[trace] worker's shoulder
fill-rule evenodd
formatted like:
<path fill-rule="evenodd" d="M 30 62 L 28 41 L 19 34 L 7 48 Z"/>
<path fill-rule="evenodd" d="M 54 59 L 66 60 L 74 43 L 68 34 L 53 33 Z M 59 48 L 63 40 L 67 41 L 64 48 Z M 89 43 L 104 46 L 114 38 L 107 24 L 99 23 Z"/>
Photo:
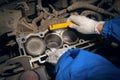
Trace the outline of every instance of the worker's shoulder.
<path fill-rule="evenodd" d="M 105 67 L 106 68 L 110 66 L 114 67 L 114 65 L 106 59 L 103 57 L 97 54 L 84 50 L 80 50 L 79 54 L 78 54 L 74 60 L 72 62 L 70 67 L 71 69 L 70 68 L 71 72 L 75 73 L 79 72 L 83 72 L 93 70 L 93 68 L 101 68 Z"/>

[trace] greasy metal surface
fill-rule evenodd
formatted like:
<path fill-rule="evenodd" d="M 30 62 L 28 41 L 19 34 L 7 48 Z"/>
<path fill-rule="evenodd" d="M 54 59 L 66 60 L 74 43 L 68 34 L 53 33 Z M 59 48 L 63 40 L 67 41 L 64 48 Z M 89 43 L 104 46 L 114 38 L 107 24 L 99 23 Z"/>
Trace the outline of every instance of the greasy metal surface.
<path fill-rule="evenodd" d="M 62 38 L 65 43 L 70 44 L 76 44 L 74 43 L 78 42 L 79 39 L 77 35 L 75 35 L 77 34 L 70 30 L 65 30 L 62 34 Z"/>
<path fill-rule="evenodd" d="M 90 18 L 95 20 L 100 21 L 102 20 L 102 15 L 99 14 L 99 13 L 92 11 L 88 10 L 84 10 L 86 11 L 83 11 L 80 15 L 86 16 Z"/>
<path fill-rule="evenodd" d="M 90 35 L 85 35 L 81 34 L 74 30 L 67 28 L 69 29 L 62 29 L 53 31 L 49 31 L 48 29 L 49 25 L 58 23 L 65 22 L 69 16 L 73 14 L 86 16 L 95 20 L 100 21 L 108 20 L 116 16 L 120 15 L 120 1 L 118 0 L 1 0 L 0 3 L 0 42 L 1 40 L 0 49 L 0 59 L 4 59 L 0 61 L 0 80 L 14 80 L 18 79 L 18 73 L 29 70 L 33 70 L 37 67 L 34 65 L 37 65 L 38 69 L 39 70 L 41 66 L 45 66 L 44 64 L 47 62 L 51 63 L 55 65 L 62 54 L 70 48 L 78 48 L 87 49 L 92 51 L 96 51 L 100 48 L 103 47 L 102 44 L 103 40 L 101 37 L 97 36 Z M 44 73 L 44 77 L 41 79 L 44 80 L 48 79 L 47 74 L 44 69 L 42 73 Z M 11 36 L 14 36 L 15 39 L 11 39 Z M 49 80 L 53 80 L 51 76 Z M 109 42 L 105 42 L 106 45 Z M 95 46 L 99 46 L 99 48 L 98 48 Z"/>
<path fill-rule="evenodd" d="M 43 54 L 43 53 L 45 49 L 45 45 L 43 41 L 44 40 L 42 40 L 38 37 L 34 37 L 36 36 L 28 38 L 26 43 L 25 44 L 25 48 L 28 54 L 33 55 L 31 56 L 35 56 Z"/>
<path fill-rule="evenodd" d="M 7 32 L 14 31 L 17 29 L 17 24 L 19 21 L 19 20 L 22 16 L 20 11 L 16 10 L 0 10 L 0 35 Z"/>
<path fill-rule="evenodd" d="M 60 48 L 62 44 L 62 40 L 60 36 L 56 34 L 49 34 L 45 36 L 45 41 L 47 48 Z"/>

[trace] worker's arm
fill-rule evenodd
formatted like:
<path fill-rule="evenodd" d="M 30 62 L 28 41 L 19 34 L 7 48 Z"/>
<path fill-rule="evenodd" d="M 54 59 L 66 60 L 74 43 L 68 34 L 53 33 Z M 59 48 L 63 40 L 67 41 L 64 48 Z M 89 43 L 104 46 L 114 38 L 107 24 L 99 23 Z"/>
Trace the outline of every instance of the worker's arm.
<path fill-rule="evenodd" d="M 77 16 L 71 15 L 73 16 L 70 16 L 69 20 L 72 21 L 73 21 L 74 25 L 73 23 L 70 27 L 75 29 L 79 32 L 85 34 L 102 34 L 105 39 L 107 39 L 115 41 L 120 43 L 120 17 L 117 17 L 108 21 L 96 21 L 88 18 L 84 16 Z"/>
<path fill-rule="evenodd" d="M 94 54 L 91 52 L 86 51 L 81 49 L 75 48 L 77 49 L 70 49 L 62 55 L 57 64 L 55 70 L 56 76 L 56 80 L 120 80 L 120 70 L 114 66 L 114 65 L 104 58 L 99 55 L 95 54 Z"/>
<path fill-rule="evenodd" d="M 104 25 L 103 26 L 102 31 L 101 32 L 103 33 L 101 33 L 105 39 L 107 39 L 118 42 L 119 44 L 120 42 L 120 15 L 119 17 L 115 17 L 115 18 L 108 21 L 105 21 Z"/>
<path fill-rule="evenodd" d="M 70 49 L 62 55 L 56 65 L 55 71 L 56 75 L 56 80 L 120 80 L 120 69 L 117 68 L 111 63 L 110 62 L 99 55 L 98 54 L 94 54 L 91 52 L 86 51 L 81 49 Z M 75 29 L 80 32 L 84 34 L 102 34 L 104 38 L 109 39 L 113 38 L 112 37 L 117 40 L 120 41 L 120 31 L 119 33 L 120 27 L 120 17 L 114 19 L 109 21 L 103 22 L 98 22 L 93 20 L 86 17 L 80 16 L 73 16 L 68 19 L 72 21 L 77 24 L 74 24 L 70 26 L 70 27 Z"/>

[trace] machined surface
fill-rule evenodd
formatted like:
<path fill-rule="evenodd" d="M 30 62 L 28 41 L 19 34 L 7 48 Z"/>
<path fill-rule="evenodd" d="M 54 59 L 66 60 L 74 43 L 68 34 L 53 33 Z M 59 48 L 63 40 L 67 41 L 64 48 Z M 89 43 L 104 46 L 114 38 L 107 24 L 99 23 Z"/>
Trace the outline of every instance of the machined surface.
<path fill-rule="evenodd" d="M 68 44 L 76 44 L 74 43 L 78 42 L 79 39 L 77 35 L 76 36 L 76 32 L 75 34 L 74 31 L 69 30 L 65 30 L 62 34 L 63 41 Z"/>
<path fill-rule="evenodd" d="M 43 53 L 45 49 L 45 43 L 42 41 L 44 40 L 42 40 L 38 37 L 33 36 L 33 37 L 28 38 L 26 43 L 25 44 L 25 48 L 28 54 L 29 54 L 33 56 L 35 56 L 43 54 Z"/>
<path fill-rule="evenodd" d="M 55 34 L 49 34 L 45 36 L 45 41 L 47 48 L 60 48 L 62 44 L 62 40 L 60 36 Z"/>
<path fill-rule="evenodd" d="M 33 70 L 37 68 L 37 69 L 41 70 L 40 65 L 45 66 L 46 63 L 50 63 L 55 65 L 59 59 L 64 53 L 66 51 L 71 48 L 77 48 L 86 49 L 95 52 L 100 50 L 101 48 L 104 49 L 104 47 L 110 43 L 109 41 L 105 42 L 104 41 L 101 37 L 102 36 L 90 35 L 86 35 L 79 33 L 75 30 L 69 28 L 65 29 L 60 29 L 52 31 L 48 30 L 49 25 L 65 22 L 70 15 L 80 15 L 88 17 L 95 20 L 100 21 L 109 20 L 119 15 L 120 15 L 120 1 L 118 0 L 1 0 L 0 3 L 0 56 L 0 80 L 18 80 L 18 78 L 21 72 L 25 72 L 28 70 Z M 46 74 L 45 69 L 41 71 L 41 74 L 44 73 L 44 78 L 41 79 L 45 80 L 48 79 L 48 80 L 52 80 L 52 77 L 49 79 L 45 76 L 49 71 Z M 113 60 L 117 58 L 111 58 Z M 117 63 L 120 63 L 118 60 Z M 102 46 L 104 42 L 104 46 Z M 113 47 L 112 49 L 109 50 L 113 50 Z"/>

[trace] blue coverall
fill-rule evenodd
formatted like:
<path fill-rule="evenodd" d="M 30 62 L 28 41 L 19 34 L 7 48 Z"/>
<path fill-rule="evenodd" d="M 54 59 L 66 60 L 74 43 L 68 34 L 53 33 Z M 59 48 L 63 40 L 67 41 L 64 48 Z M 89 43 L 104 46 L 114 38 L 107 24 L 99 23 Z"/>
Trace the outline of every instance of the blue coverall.
<path fill-rule="evenodd" d="M 55 68 L 56 78 L 56 80 L 120 80 L 120 69 L 119 69 L 106 59 L 99 55 L 88 51 L 76 48 L 74 49 L 70 49 L 61 56 Z M 120 17 L 117 17 L 108 21 L 105 21 L 105 22 L 104 26 L 102 30 L 102 34 L 105 39 L 109 39 L 117 42 L 120 43 Z"/>

